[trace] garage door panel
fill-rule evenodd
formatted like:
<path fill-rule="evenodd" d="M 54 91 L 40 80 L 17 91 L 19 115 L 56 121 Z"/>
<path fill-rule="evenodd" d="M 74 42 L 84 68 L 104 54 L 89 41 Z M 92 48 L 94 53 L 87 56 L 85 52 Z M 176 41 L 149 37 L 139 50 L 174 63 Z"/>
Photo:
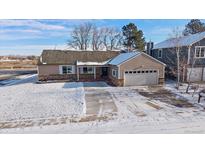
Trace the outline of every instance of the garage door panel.
<path fill-rule="evenodd" d="M 147 74 L 146 71 L 148 70 L 143 70 L 142 69 L 141 73 L 134 73 L 132 74 L 128 72 L 130 71 L 126 71 L 129 73 L 125 73 L 124 80 L 125 80 L 124 83 L 125 81 L 125 86 L 130 86 L 145 85 L 151 85 L 158 84 L 158 73 L 157 71 L 153 72 L 155 71 L 149 71 Z M 142 73 L 142 71 L 143 71 L 145 72 Z"/>
<path fill-rule="evenodd" d="M 202 68 L 188 68 L 187 71 L 187 80 L 193 82 L 197 81 L 201 81 L 202 77 L 202 71 L 203 73 Z"/>

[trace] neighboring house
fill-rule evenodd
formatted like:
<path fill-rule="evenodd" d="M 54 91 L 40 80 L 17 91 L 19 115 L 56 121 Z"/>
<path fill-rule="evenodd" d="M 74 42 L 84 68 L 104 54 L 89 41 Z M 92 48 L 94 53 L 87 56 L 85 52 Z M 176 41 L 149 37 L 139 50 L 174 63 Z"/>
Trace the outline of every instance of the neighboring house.
<path fill-rule="evenodd" d="M 163 62 L 167 65 L 166 69 L 166 73 L 170 76 L 172 76 L 176 77 L 177 73 L 177 61 L 176 48 L 180 49 L 180 77 L 181 81 L 189 81 L 193 82 L 198 81 L 205 81 L 205 32 L 201 32 L 203 33 L 200 33 L 188 36 L 180 37 L 181 38 L 170 39 L 166 40 L 155 45 L 151 52 L 151 55 L 155 58 Z"/>
<path fill-rule="evenodd" d="M 38 77 L 40 81 L 53 80 L 81 81 L 106 81 L 114 85 L 119 86 L 144 85 L 160 84 L 164 83 L 164 74 L 165 64 L 142 52 L 138 52 L 122 53 L 115 51 L 80 51 L 58 50 L 44 50 L 41 55 L 38 64 Z"/>

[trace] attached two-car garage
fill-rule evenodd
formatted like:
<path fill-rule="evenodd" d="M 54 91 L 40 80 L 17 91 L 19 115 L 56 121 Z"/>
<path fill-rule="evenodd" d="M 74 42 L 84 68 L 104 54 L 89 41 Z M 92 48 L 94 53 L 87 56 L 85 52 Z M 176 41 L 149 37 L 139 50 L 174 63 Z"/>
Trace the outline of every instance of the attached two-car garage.
<path fill-rule="evenodd" d="M 143 52 L 132 52 L 130 53 L 124 53 L 119 55 L 112 60 L 111 60 L 109 64 L 111 65 L 111 70 L 114 69 L 117 71 L 117 76 L 113 76 L 111 77 L 112 81 L 118 85 L 123 86 L 130 86 L 153 85 L 160 84 L 164 83 L 165 65 L 166 66 L 165 64 L 150 56 Z"/>
<path fill-rule="evenodd" d="M 153 85 L 158 84 L 158 70 L 134 70 L 132 71 L 125 71 L 124 78 L 124 86 L 132 86 L 149 85 Z"/>

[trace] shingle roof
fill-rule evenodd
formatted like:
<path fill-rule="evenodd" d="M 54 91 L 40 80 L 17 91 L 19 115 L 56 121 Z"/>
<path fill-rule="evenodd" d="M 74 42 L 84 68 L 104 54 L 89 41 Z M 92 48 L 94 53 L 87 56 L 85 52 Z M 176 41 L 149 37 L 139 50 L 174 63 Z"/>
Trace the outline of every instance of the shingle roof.
<path fill-rule="evenodd" d="M 111 60 L 108 64 L 114 65 L 118 65 L 126 61 L 131 58 L 136 57 L 134 56 L 140 55 L 141 52 L 131 52 L 127 53 L 122 53 Z"/>
<path fill-rule="evenodd" d="M 186 36 L 179 38 L 176 39 L 176 38 L 169 39 L 159 43 L 153 46 L 155 47 L 152 49 L 170 48 L 178 46 L 187 46 L 192 45 L 192 44 L 197 42 L 203 39 L 204 37 L 205 39 L 205 32 L 200 33 L 195 34 L 187 36 Z"/>
<path fill-rule="evenodd" d="M 116 51 L 80 51 L 62 50 L 43 50 L 41 57 L 38 63 L 38 65 L 45 64 L 74 64 L 78 61 L 83 62 L 103 62 L 111 59 L 112 58 L 117 56 L 120 52 Z M 42 58 L 42 62 L 41 60 Z"/>

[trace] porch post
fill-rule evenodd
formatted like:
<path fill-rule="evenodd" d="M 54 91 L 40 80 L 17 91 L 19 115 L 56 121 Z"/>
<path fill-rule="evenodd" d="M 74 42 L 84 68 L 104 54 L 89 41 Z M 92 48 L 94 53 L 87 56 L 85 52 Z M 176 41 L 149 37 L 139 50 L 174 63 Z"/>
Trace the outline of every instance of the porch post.
<path fill-rule="evenodd" d="M 96 67 L 94 65 L 93 69 L 94 67 L 94 79 L 96 79 Z"/>
<path fill-rule="evenodd" d="M 77 65 L 77 81 L 79 81 L 79 69 Z"/>

